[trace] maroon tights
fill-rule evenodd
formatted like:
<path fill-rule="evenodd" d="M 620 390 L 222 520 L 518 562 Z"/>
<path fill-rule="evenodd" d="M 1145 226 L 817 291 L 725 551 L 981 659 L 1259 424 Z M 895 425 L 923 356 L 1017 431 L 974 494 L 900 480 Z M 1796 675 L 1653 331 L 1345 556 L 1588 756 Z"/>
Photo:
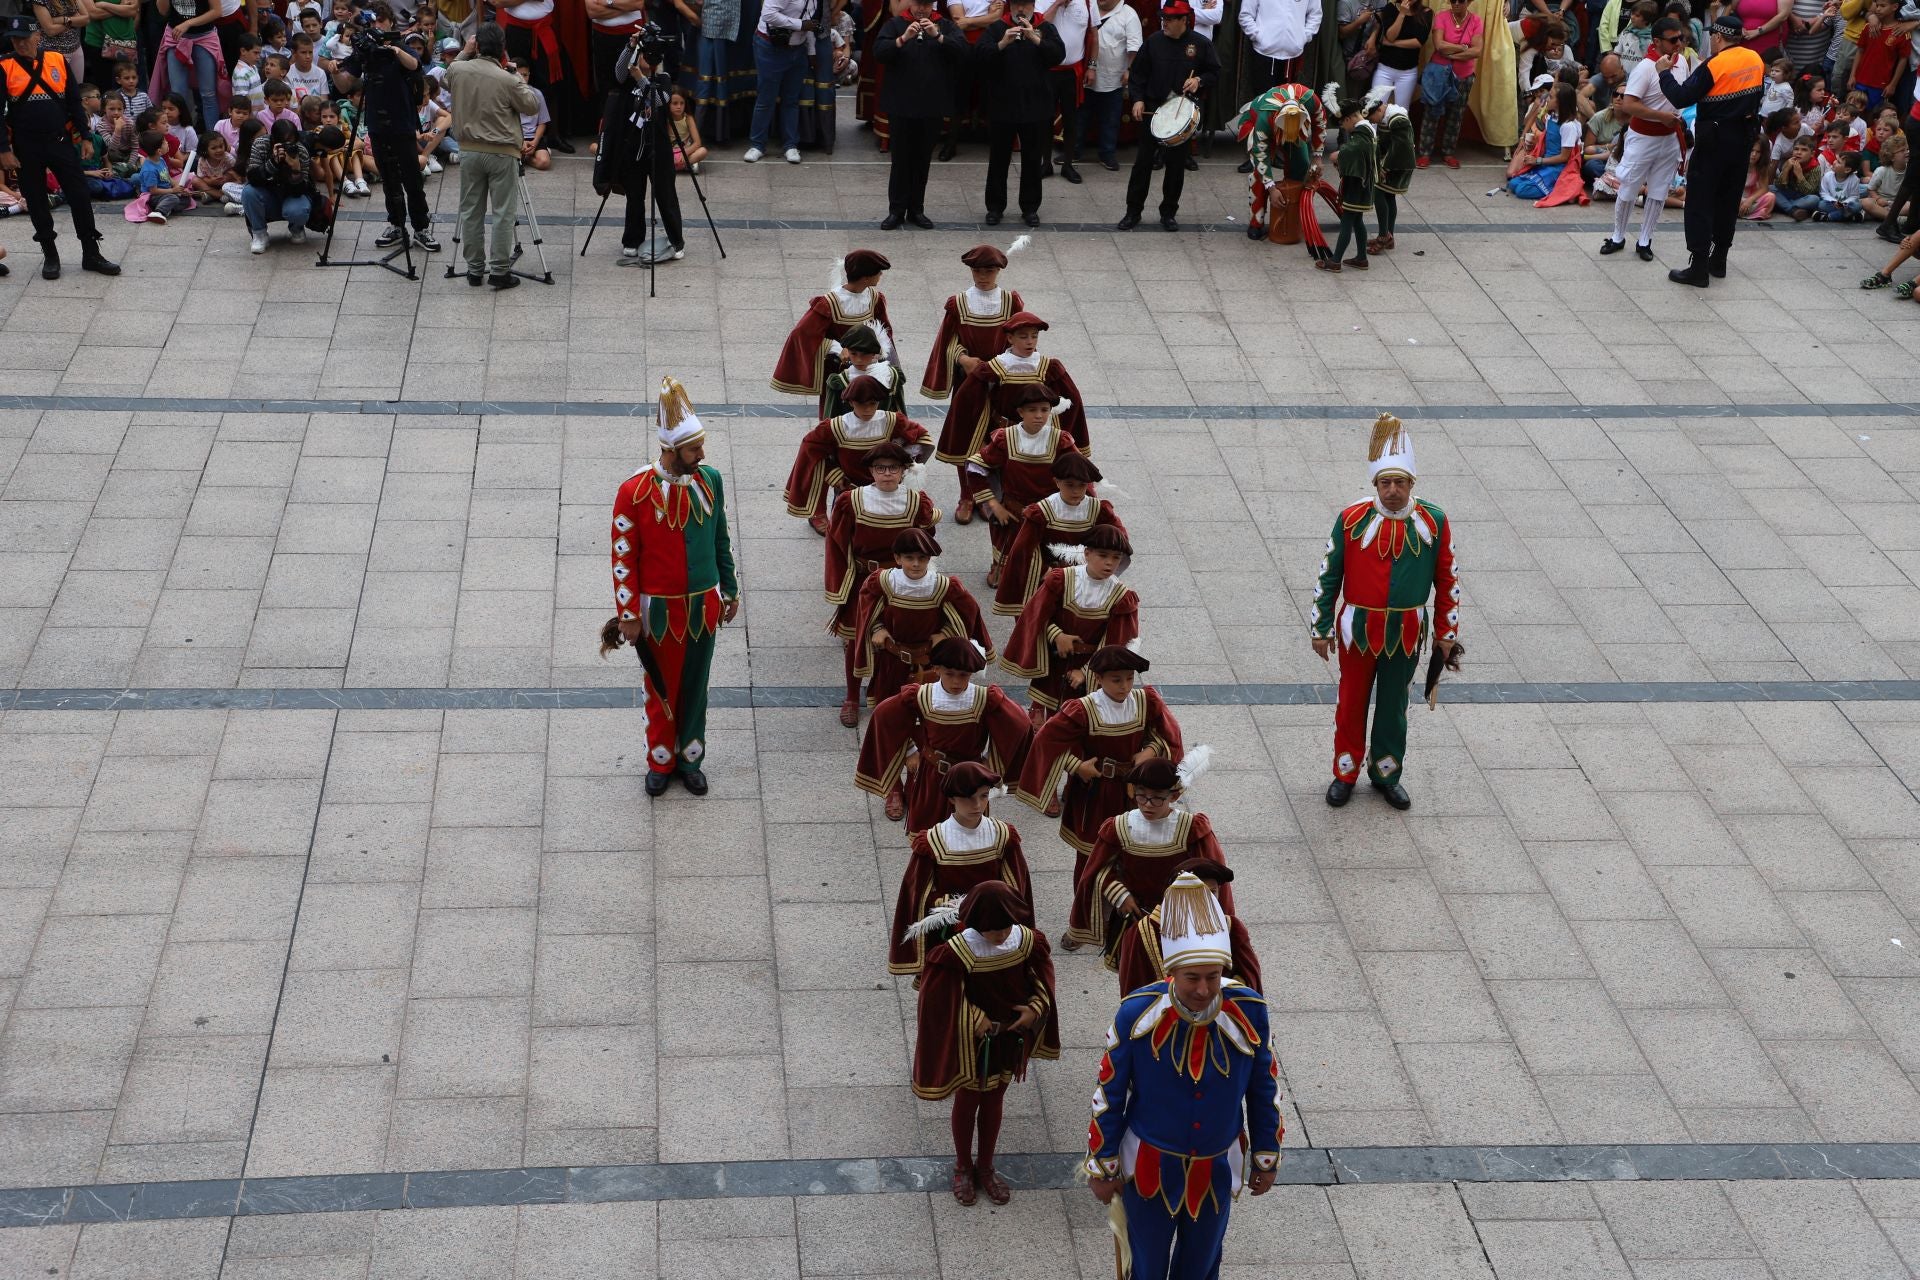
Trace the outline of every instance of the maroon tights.
<path fill-rule="evenodd" d="M 983 1092 L 962 1088 L 954 1094 L 951 1124 L 958 1165 L 963 1168 L 974 1167 L 983 1175 L 993 1169 L 994 1155 L 1002 1121 L 1007 1086 L 1003 1085 L 990 1091 Z M 978 1138 L 977 1156 L 970 1161 L 969 1156 L 974 1150 L 974 1136 L 977 1127 Z"/>
<path fill-rule="evenodd" d="M 850 640 L 844 643 L 844 668 L 847 697 L 853 699 L 857 705 L 860 701 L 862 690 L 862 679 L 855 672 L 856 641 Z"/>

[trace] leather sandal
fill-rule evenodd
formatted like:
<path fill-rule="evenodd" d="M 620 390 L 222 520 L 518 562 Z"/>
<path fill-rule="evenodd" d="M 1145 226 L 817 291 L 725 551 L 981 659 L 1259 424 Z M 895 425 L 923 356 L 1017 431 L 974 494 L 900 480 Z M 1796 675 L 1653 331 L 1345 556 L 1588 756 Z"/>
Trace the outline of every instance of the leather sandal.
<path fill-rule="evenodd" d="M 990 1167 L 975 1172 L 975 1183 L 986 1195 L 991 1202 L 997 1206 L 1006 1204 L 1010 1201 L 1011 1193 L 1009 1186 L 992 1168 Z"/>
<path fill-rule="evenodd" d="M 951 1191 L 957 1202 L 964 1207 L 972 1207 L 976 1202 L 976 1190 L 973 1170 L 967 1167 L 956 1165 L 951 1180 Z"/>
<path fill-rule="evenodd" d="M 1062 811 L 1062 801 L 1056 797 L 1049 802 L 1043 811 L 1043 816 L 1047 818 L 1056 818 L 1060 816 Z"/>
<path fill-rule="evenodd" d="M 972 497 L 967 495 L 962 495 L 955 507 L 953 515 L 954 520 L 957 525 L 965 525 L 971 523 L 974 513 L 975 503 Z"/>
<path fill-rule="evenodd" d="M 829 518 L 824 514 L 816 514 L 807 521 L 811 527 L 818 535 L 825 537 L 829 531 Z"/>
<path fill-rule="evenodd" d="M 857 727 L 859 719 L 857 698 L 849 697 L 842 701 L 839 712 L 839 720 L 842 725 L 850 728 Z"/>
<path fill-rule="evenodd" d="M 997 588 L 1000 584 L 1002 578 L 1003 568 L 1002 563 L 996 562 L 990 566 L 986 576 L 986 585 L 990 588 Z"/>
<path fill-rule="evenodd" d="M 885 798 L 884 811 L 888 821 L 898 822 L 902 820 L 904 815 L 904 797 L 901 788 L 897 786 L 889 790 Z"/>

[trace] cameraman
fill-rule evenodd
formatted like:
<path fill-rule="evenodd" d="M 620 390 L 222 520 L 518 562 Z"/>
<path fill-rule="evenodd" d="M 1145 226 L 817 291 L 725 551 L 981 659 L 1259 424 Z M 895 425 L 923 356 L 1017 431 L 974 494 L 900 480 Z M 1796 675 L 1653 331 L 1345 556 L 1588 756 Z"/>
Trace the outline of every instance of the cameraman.
<path fill-rule="evenodd" d="M 664 61 L 670 46 L 658 27 L 649 22 L 635 32 L 617 58 L 613 70 L 614 85 L 603 110 L 603 130 L 594 172 L 594 187 L 597 193 L 620 192 L 626 201 L 620 262 L 623 267 L 642 264 L 641 247 L 647 236 L 647 192 L 650 179 L 660 221 L 671 247 L 669 258 L 676 261 L 684 256 L 684 236 L 668 129 L 668 85 L 655 76 L 656 60 Z"/>
<path fill-rule="evenodd" d="M 445 81 L 451 94 L 462 163 L 460 170 L 460 234 L 464 243 L 468 284 L 479 287 L 484 273 L 495 290 L 514 287 L 519 283 L 510 270 L 518 201 L 523 114 L 533 114 L 538 108 L 537 94 L 506 65 L 506 42 L 503 27 L 483 22 L 456 61 L 446 69 Z M 485 252 L 482 217 L 490 207 L 492 220 L 491 254 Z"/>
<path fill-rule="evenodd" d="M 383 181 L 389 225 L 374 242 L 383 249 L 405 241 L 407 220 L 411 217 L 414 245 L 427 252 L 438 252 L 441 246 L 431 233 L 431 215 L 424 191 L 418 139 L 419 60 L 403 46 L 395 29 L 395 15 L 386 0 L 372 0 L 372 28 L 360 27 L 353 32 L 351 54 L 339 64 L 341 74 L 364 90 L 364 120 L 372 154 Z"/>

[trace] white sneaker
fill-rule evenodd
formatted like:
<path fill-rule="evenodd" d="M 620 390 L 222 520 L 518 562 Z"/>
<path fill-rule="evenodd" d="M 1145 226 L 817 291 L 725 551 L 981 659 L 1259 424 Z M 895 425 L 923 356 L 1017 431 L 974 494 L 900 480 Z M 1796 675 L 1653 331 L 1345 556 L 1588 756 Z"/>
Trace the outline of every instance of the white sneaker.
<path fill-rule="evenodd" d="M 638 247 L 630 247 L 622 246 L 620 253 L 620 258 L 627 260 L 637 260 L 639 256 L 639 251 Z"/>
<path fill-rule="evenodd" d="M 256 255 L 263 254 L 268 246 L 268 233 L 263 230 L 251 232 L 250 252 Z"/>
<path fill-rule="evenodd" d="M 744 154 L 742 158 L 744 162 L 749 164 L 758 162 L 764 154 L 761 148 L 757 147 L 750 147 Z"/>
<path fill-rule="evenodd" d="M 426 173 L 430 174 L 438 174 L 443 172 L 443 167 L 440 162 L 436 159 L 429 157 L 426 166 Z"/>
<path fill-rule="evenodd" d="M 156 210 L 148 212 L 147 219 L 148 222 L 163 225 L 167 223 L 168 219 L 166 215 Z"/>
<path fill-rule="evenodd" d="M 785 150 L 784 157 L 787 163 L 792 164 L 800 164 L 803 158 L 797 148 L 790 147 Z"/>
<path fill-rule="evenodd" d="M 239 203 L 230 201 L 225 203 L 223 207 L 226 216 L 241 216 L 244 212 L 244 207 Z"/>
<path fill-rule="evenodd" d="M 458 166 L 461 162 L 461 155 L 458 151 L 448 154 L 444 163 L 451 166 Z"/>
<path fill-rule="evenodd" d="M 290 229 L 289 236 L 289 242 L 295 244 L 304 244 L 307 239 L 307 231 L 304 226 Z"/>

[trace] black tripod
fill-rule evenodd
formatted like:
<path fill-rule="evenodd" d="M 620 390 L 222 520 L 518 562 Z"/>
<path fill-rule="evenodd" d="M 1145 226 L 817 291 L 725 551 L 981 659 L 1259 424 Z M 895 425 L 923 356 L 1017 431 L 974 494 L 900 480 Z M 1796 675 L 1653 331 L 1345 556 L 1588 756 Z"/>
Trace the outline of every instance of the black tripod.
<path fill-rule="evenodd" d="M 339 267 L 374 266 L 386 269 L 409 280 L 419 279 L 411 254 L 412 235 L 404 235 L 399 245 L 384 255 L 367 259 L 335 260 L 330 257 L 335 231 L 343 213 L 336 190 L 332 219 L 315 265 L 323 267 Z M 348 138 L 346 154 L 350 157 L 357 153 L 357 143 L 364 130 L 365 107 L 355 114 L 354 123 Z M 394 259 L 402 256 L 406 257 L 404 269 L 394 265 Z M 400 181 L 397 175 L 382 175 L 382 181 Z"/>
<path fill-rule="evenodd" d="M 539 273 L 517 269 L 515 265 L 526 252 L 518 237 L 519 216 L 515 220 L 515 242 L 508 264 L 508 273 L 530 281 L 551 285 L 555 283 L 544 253 L 544 240 L 527 182 L 524 156 L 519 160 L 516 178 L 520 205 L 524 212 L 540 267 Z M 444 275 L 444 279 L 452 279 L 466 271 L 460 256 L 461 220 L 455 217 L 452 249 Z M 488 233 L 483 229 L 483 237 Z"/>
<path fill-rule="evenodd" d="M 649 274 L 649 298 L 656 295 L 655 271 L 659 261 L 671 256 L 671 248 L 662 249 L 657 236 L 658 202 L 661 174 L 670 182 L 675 179 L 670 159 L 672 143 L 668 127 L 668 94 L 672 86 L 671 77 L 663 71 L 653 74 L 633 96 L 644 99 L 635 106 L 648 112 L 634 155 L 636 170 L 648 165 L 655 156 L 670 157 L 656 173 L 651 167 L 641 170 L 648 173 L 648 236 L 643 258 Z M 690 164 L 687 171 L 722 259 L 727 256 L 698 177 Z M 610 180 L 581 248 L 581 257 L 586 256 L 591 240 L 612 193 L 612 184 Z M 603 123 L 603 138 L 611 132 Z"/>

